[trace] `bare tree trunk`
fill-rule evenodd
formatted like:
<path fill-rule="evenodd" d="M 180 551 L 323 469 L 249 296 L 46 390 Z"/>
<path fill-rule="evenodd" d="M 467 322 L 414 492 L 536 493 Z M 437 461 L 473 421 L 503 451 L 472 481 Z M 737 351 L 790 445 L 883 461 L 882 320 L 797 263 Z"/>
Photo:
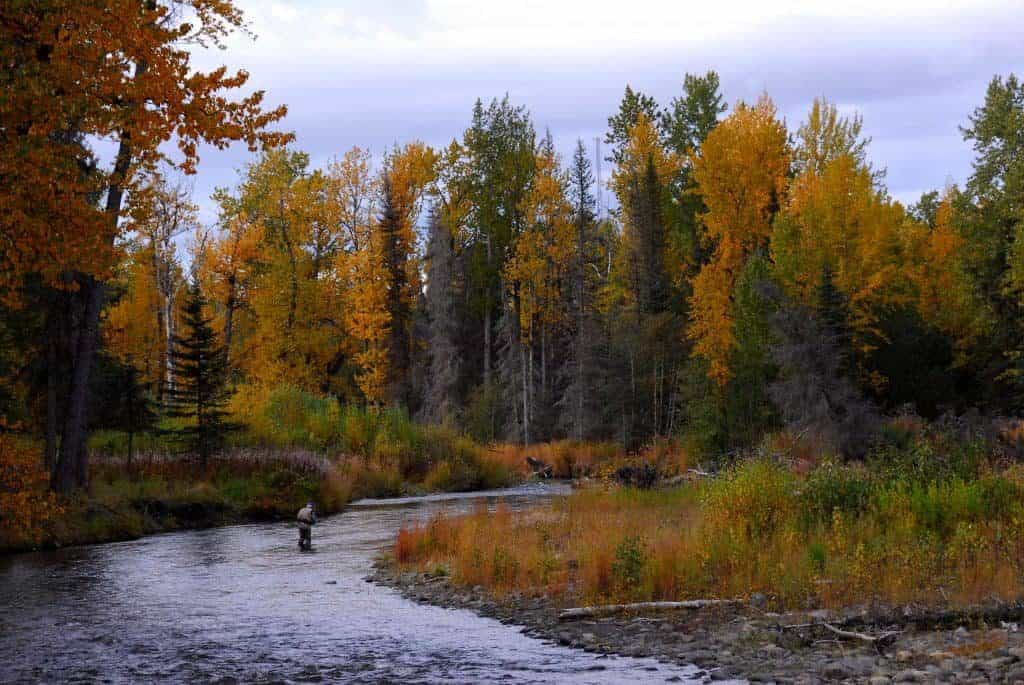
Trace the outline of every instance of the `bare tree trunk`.
<path fill-rule="evenodd" d="M 529 445 L 529 385 L 526 355 L 526 346 L 519 342 L 520 351 L 522 384 L 522 404 L 523 408 L 522 425 L 522 437 L 524 446 Z"/>
<path fill-rule="evenodd" d="M 541 393 L 542 399 L 548 397 L 547 376 L 547 363 L 546 346 L 547 332 L 546 327 L 542 326 L 541 331 Z"/>
<path fill-rule="evenodd" d="M 47 334 L 46 425 L 45 431 L 44 468 L 51 473 L 57 461 L 57 425 L 58 421 L 57 410 L 57 341 L 59 333 L 57 306 L 55 296 L 51 296 L 48 315 Z"/>
<path fill-rule="evenodd" d="M 491 322 L 490 299 L 488 296 L 486 299 L 484 322 L 483 326 L 484 342 L 484 383 L 485 387 L 489 388 L 491 383 L 492 369 L 491 346 Z"/>
<path fill-rule="evenodd" d="M 165 380 L 167 387 L 173 389 L 174 381 L 173 343 L 176 331 L 173 307 L 174 303 L 174 293 L 170 292 L 163 298 L 163 312 L 165 345 L 164 350 Z"/>
<path fill-rule="evenodd" d="M 229 364 L 230 360 L 231 344 L 233 329 L 233 316 L 236 305 L 236 295 L 235 291 L 236 285 L 236 276 L 232 273 L 228 279 L 228 292 L 225 307 L 225 320 L 223 338 L 224 336 L 224 348 L 225 362 Z"/>

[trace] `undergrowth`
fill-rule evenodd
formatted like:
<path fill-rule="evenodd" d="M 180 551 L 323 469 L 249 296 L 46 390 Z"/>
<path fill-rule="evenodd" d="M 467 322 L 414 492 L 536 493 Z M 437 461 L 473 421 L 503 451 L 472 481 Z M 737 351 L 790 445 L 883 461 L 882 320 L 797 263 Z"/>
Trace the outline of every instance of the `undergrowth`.
<path fill-rule="evenodd" d="M 445 567 L 457 584 L 486 586 L 498 594 L 513 592 L 553 596 L 564 602 L 641 601 L 745 597 L 762 592 L 776 609 L 798 609 L 874 603 L 970 603 L 996 598 L 1013 601 L 1024 597 L 1024 467 L 987 457 L 985 445 L 922 432 L 902 446 L 881 446 L 863 463 L 843 463 L 823 459 L 810 468 L 795 468 L 792 460 L 765 454 L 738 461 L 713 478 L 698 479 L 678 487 L 646 491 L 605 484 L 580 490 L 565 500 L 521 513 L 477 511 L 461 518 L 437 517 L 428 523 L 401 530 L 393 551 L 398 564 L 422 568 Z"/>

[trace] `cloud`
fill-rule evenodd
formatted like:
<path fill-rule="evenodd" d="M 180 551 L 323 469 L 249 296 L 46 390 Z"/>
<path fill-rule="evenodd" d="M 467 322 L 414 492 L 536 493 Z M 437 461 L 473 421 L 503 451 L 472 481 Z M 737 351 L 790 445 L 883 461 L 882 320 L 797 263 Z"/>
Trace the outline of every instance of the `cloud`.
<path fill-rule="evenodd" d="M 269 103 L 286 102 L 291 110 L 286 124 L 317 163 L 358 143 L 380 151 L 389 144 L 416 138 L 442 145 L 465 128 L 473 100 L 506 94 L 530 109 L 540 130 L 550 127 L 561 150 L 568 155 L 578 136 L 588 141 L 602 134 L 627 82 L 666 103 L 679 92 L 683 73 L 717 69 L 728 102 L 769 92 L 792 127 L 803 117 L 813 97 L 821 95 L 863 114 L 875 165 L 889 168 L 888 183 L 895 196 L 908 201 L 924 190 L 943 186 L 950 175 L 961 182 L 970 171 L 970 151 L 956 128 L 982 100 L 986 81 L 1021 64 L 1018 3 L 947 1 L 940 6 L 921 0 L 865 0 L 854 5 L 802 0 L 777 0 L 773 2 L 660 3 L 653 0 L 495 3 L 465 0 L 361 0 L 350 2 L 255 0 L 243 5 L 258 39 L 233 38 L 227 51 L 195 55 L 197 64 L 208 68 L 223 61 L 250 70 L 253 87 L 267 90 Z M 230 152 L 205 151 L 197 188 L 207 219 L 213 210 L 204 198 L 215 185 L 229 185 L 248 154 L 235 149 Z"/>

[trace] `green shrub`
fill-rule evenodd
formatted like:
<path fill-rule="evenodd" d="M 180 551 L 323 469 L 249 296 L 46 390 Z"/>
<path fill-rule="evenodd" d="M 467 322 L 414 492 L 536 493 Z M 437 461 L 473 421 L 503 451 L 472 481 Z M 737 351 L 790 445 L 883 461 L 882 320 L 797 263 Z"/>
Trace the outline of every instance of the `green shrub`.
<path fill-rule="evenodd" d="M 617 546 L 615 552 L 615 559 L 612 565 L 612 575 L 617 586 L 622 590 L 631 591 L 636 589 L 640 585 L 644 568 L 647 560 L 644 546 L 641 538 L 635 534 L 624 538 Z"/>
<path fill-rule="evenodd" d="M 862 467 L 841 465 L 830 461 L 821 465 L 810 473 L 800 487 L 800 503 L 803 525 L 806 530 L 817 524 L 831 521 L 834 511 L 859 515 L 869 507 L 875 486 L 870 474 Z"/>
<path fill-rule="evenodd" d="M 753 459 L 736 465 L 710 484 L 704 493 L 703 502 L 707 515 L 708 529 L 712 534 L 720 530 L 730 530 L 754 538 L 772 533 L 787 522 L 798 506 L 797 484 L 794 476 L 788 469 L 767 459 Z"/>
<path fill-rule="evenodd" d="M 815 572 L 820 573 L 824 573 L 827 557 L 827 551 L 825 545 L 819 542 L 813 542 L 808 545 L 807 551 L 808 563 Z"/>

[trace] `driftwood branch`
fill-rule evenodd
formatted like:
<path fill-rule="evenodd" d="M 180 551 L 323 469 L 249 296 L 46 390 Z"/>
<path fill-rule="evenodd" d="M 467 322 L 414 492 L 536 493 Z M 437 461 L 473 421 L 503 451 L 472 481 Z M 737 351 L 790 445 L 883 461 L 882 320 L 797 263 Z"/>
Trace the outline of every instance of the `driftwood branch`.
<path fill-rule="evenodd" d="M 888 631 L 877 636 L 874 636 L 859 632 L 843 630 L 835 627 L 828 623 L 821 623 L 820 625 L 833 634 L 842 639 L 849 640 L 859 640 L 877 646 L 884 646 L 892 643 L 900 635 L 902 631 Z"/>
<path fill-rule="evenodd" d="M 700 609 L 715 606 L 741 604 L 742 600 L 700 599 L 698 600 L 676 601 L 660 601 L 570 608 L 562 611 L 558 617 L 560 621 L 568 621 L 633 612 L 669 611 L 687 609 Z"/>

